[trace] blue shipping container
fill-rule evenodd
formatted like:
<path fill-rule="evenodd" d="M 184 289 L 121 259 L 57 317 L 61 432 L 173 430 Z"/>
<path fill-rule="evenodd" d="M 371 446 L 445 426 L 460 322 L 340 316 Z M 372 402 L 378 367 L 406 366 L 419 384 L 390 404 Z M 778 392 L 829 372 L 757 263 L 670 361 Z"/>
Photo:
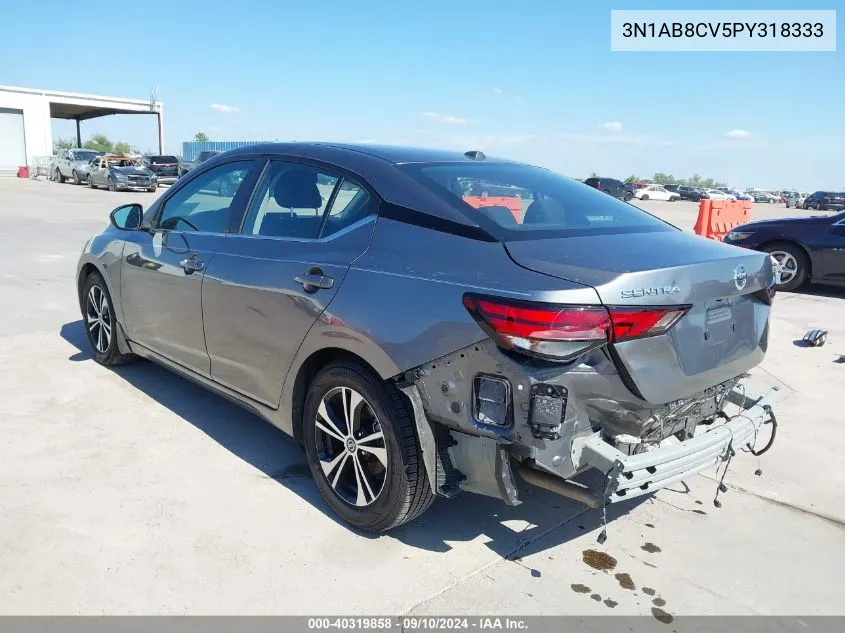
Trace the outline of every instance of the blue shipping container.
<path fill-rule="evenodd" d="M 200 142 L 196 141 L 182 142 L 182 159 L 186 161 L 193 161 L 200 152 L 205 151 L 226 151 L 249 145 L 254 145 L 264 143 L 269 141 L 206 141 Z"/>

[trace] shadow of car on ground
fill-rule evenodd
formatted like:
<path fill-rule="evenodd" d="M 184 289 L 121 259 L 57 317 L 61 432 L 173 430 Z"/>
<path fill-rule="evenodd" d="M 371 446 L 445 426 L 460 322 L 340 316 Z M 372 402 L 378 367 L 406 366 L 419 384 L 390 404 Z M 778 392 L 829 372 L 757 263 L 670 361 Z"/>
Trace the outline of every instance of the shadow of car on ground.
<path fill-rule="evenodd" d="M 601 526 L 602 512 L 539 488 L 524 484 L 520 486 L 521 506 L 510 507 L 496 499 L 464 492 L 453 500 L 439 499 L 429 511 L 413 523 L 397 528 L 384 535 L 376 535 L 356 530 L 339 520 L 320 496 L 311 476 L 303 450 L 286 434 L 261 418 L 218 395 L 154 363 L 143 360 L 109 369 L 128 383 L 201 431 L 231 453 L 291 490 L 323 513 L 326 517 L 365 538 L 394 538 L 410 546 L 436 552 L 445 552 L 453 549 L 451 543 L 472 541 L 484 536 L 488 548 L 504 558 L 515 557 L 519 550 L 531 543 L 537 552 L 537 540 L 544 535 L 542 549 L 551 548 Z M 59 335 L 78 349 L 68 360 L 76 362 L 93 362 L 87 343 L 82 320 L 62 325 Z M 607 507 L 608 523 L 625 514 L 649 498 L 644 496 Z M 603 480 L 600 472 L 578 478 L 582 482 L 600 490 Z M 689 489 L 684 486 L 674 492 L 688 495 Z"/>

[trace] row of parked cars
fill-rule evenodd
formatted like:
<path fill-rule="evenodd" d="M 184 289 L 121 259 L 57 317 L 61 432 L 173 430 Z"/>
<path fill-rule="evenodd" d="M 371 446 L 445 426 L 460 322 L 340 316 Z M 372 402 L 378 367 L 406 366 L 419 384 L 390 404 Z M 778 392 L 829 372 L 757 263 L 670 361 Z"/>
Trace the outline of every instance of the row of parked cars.
<path fill-rule="evenodd" d="M 93 188 L 103 187 L 113 191 L 120 190 L 145 190 L 154 192 L 160 184 L 171 184 L 202 162 L 220 152 L 214 151 L 201 152 L 193 161 L 181 161 L 174 155 L 146 155 L 136 156 L 120 154 L 105 153 L 94 150 L 78 148 L 71 148 L 60 152 L 54 159 L 50 172 L 50 179 L 62 183 L 70 181 L 76 184 L 86 183 Z"/>
<path fill-rule="evenodd" d="M 645 200 L 662 200 L 671 202 L 681 200 L 699 201 L 703 199 L 725 200 L 730 199 L 752 200 L 751 196 L 724 188 L 698 188 L 685 185 L 671 184 L 626 183 L 615 178 L 597 177 L 592 177 L 585 180 L 584 183 L 624 201 L 628 201 L 634 198 Z"/>
<path fill-rule="evenodd" d="M 645 200 L 662 200 L 669 201 L 688 200 L 697 202 L 703 199 L 722 200 L 743 200 L 758 203 L 784 203 L 786 207 L 835 211 L 845 209 L 845 192 L 817 191 L 812 194 L 789 190 L 775 192 L 756 189 L 751 189 L 741 192 L 727 187 L 711 188 L 699 188 L 686 185 L 668 184 L 626 183 L 615 178 L 599 177 L 585 179 L 584 183 L 621 200 L 628 201 L 634 198 Z"/>

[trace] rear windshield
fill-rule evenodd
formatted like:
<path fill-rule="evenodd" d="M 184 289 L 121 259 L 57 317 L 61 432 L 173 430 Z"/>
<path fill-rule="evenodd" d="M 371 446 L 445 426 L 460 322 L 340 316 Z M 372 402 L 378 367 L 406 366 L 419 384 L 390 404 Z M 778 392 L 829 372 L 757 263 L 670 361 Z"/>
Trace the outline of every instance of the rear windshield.
<path fill-rule="evenodd" d="M 175 156 L 151 156 L 147 158 L 151 164 L 159 165 L 162 164 L 171 164 L 179 162 Z"/>
<path fill-rule="evenodd" d="M 658 218 L 592 187 L 539 167 L 518 164 L 434 163 L 412 163 L 398 166 L 500 240 L 542 239 L 559 236 L 668 231 L 676 229 Z"/>

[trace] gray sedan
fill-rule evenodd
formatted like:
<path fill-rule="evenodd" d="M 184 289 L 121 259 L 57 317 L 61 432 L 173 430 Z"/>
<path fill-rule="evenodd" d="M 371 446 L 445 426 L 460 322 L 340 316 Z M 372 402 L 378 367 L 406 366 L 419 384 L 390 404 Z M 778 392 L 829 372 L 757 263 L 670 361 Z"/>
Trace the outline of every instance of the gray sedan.
<path fill-rule="evenodd" d="M 127 190 L 144 190 L 155 192 L 158 185 L 156 174 L 149 169 L 143 166 L 136 160 L 125 157 L 101 156 L 91 160 L 89 167 L 88 183 L 90 188 L 107 187 L 110 191 Z"/>
<path fill-rule="evenodd" d="M 758 398 L 746 393 L 740 380 L 765 357 L 775 274 L 769 255 L 699 238 L 594 189 L 541 168 L 486 157 L 483 153 L 318 143 L 256 145 L 223 153 L 200 164 L 146 209 L 134 203 L 113 210 L 109 227 L 86 242 L 77 269 L 77 290 L 91 355 L 107 367 L 145 357 L 236 401 L 293 436 L 303 447 L 318 490 L 338 516 L 362 530 L 385 531 L 418 517 L 438 498 L 473 492 L 520 504 L 516 477 L 594 507 L 653 492 L 721 462 L 766 434 L 760 428 L 773 421 L 774 391 Z M 592 489 L 574 478 L 591 468 L 603 473 L 603 484 Z M 497 197 L 469 196 L 475 183 L 496 184 Z"/>

